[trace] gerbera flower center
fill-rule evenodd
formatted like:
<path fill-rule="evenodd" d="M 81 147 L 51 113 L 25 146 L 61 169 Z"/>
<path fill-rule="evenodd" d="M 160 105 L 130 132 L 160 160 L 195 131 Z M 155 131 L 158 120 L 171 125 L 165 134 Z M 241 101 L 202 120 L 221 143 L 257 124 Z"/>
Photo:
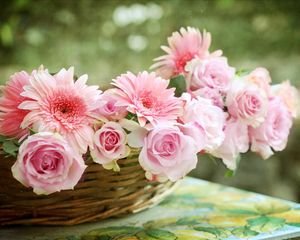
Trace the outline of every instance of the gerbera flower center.
<path fill-rule="evenodd" d="M 145 92 L 140 96 L 139 100 L 144 107 L 149 109 L 154 107 L 155 103 L 157 100 L 156 98 L 152 96 L 149 92 Z"/>
<path fill-rule="evenodd" d="M 195 54 L 188 53 L 186 54 L 177 60 L 176 61 L 175 63 L 176 67 L 176 74 L 179 74 L 185 71 L 185 67 L 187 62 L 193 59 L 194 55 Z"/>
<path fill-rule="evenodd" d="M 151 108 L 153 104 L 152 100 L 150 99 L 152 98 L 146 97 L 141 99 L 143 106 L 147 108 Z"/>
<path fill-rule="evenodd" d="M 86 106 L 82 98 L 78 96 L 72 94 L 68 94 L 60 93 L 55 95 L 55 97 L 49 102 L 51 103 L 50 112 L 53 117 L 62 124 L 64 124 L 66 128 L 72 128 L 71 124 L 76 124 L 80 123 L 84 115 L 85 117 L 86 110 Z"/>
<path fill-rule="evenodd" d="M 70 115 L 72 116 L 80 114 L 81 111 L 86 109 L 83 103 L 82 102 L 81 98 L 80 98 L 76 96 L 67 96 L 69 97 L 63 96 L 59 96 L 55 98 L 52 103 L 53 107 L 52 108 L 54 113 L 59 113 L 65 115 Z"/>

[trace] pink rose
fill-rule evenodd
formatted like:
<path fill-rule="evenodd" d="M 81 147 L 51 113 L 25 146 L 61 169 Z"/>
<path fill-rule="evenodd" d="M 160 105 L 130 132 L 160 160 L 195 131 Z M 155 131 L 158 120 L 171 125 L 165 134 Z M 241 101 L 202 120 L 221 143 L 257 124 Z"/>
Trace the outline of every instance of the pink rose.
<path fill-rule="evenodd" d="M 113 164 L 113 161 L 126 157 L 129 153 L 129 149 L 127 145 L 126 146 L 127 140 L 127 135 L 123 128 L 119 124 L 115 122 L 106 122 L 95 134 L 93 140 L 94 144 L 90 151 L 92 157 L 94 162 L 105 165 Z"/>
<path fill-rule="evenodd" d="M 210 57 L 212 58 L 202 59 L 197 58 L 193 60 L 187 65 L 186 69 L 188 73 L 187 80 L 188 89 L 193 91 L 203 87 L 207 87 L 211 88 L 216 89 L 222 92 L 227 92 L 230 86 L 232 80 L 235 74 L 235 69 L 229 66 L 225 57 Z"/>
<path fill-rule="evenodd" d="M 231 118 L 232 119 L 227 120 L 225 130 L 225 137 L 224 141 L 221 146 L 212 153 L 215 157 L 222 158 L 222 159 L 224 163 L 229 169 L 234 170 L 236 169 L 237 165 L 237 159 L 240 153 L 244 153 L 248 151 L 249 147 L 249 144 L 248 129 L 247 125 L 235 119 Z"/>
<path fill-rule="evenodd" d="M 172 181 L 175 181 L 183 177 L 193 169 L 196 167 L 197 161 L 197 146 L 192 137 L 183 134 L 177 126 L 160 124 L 150 131 L 146 138 L 144 140 L 144 145 L 139 156 L 139 162 L 146 172 L 146 177 L 153 179 L 152 175 L 159 178 L 158 179 L 166 178 Z"/>
<path fill-rule="evenodd" d="M 290 129 L 292 125 L 292 118 L 291 114 L 283 102 L 279 97 L 275 97 L 270 100 L 268 110 L 265 122 L 263 123 L 257 128 L 249 127 L 249 133 L 251 144 L 251 150 L 258 153 L 265 159 L 269 158 L 273 154 L 273 150 L 278 151 L 282 151 L 286 146 Z"/>
<path fill-rule="evenodd" d="M 188 123 L 192 123 L 201 131 L 204 136 L 205 145 L 204 149 L 209 152 L 213 151 L 221 145 L 224 139 L 225 135 L 223 130 L 225 122 L 225 114 L 222 109 L 218 107 L 213 105 L 211 101 L 207 99 L 199 97 L 192 99 L 190 94 L 186 93 L 182 95 L 182 99 L 186 102 L 184 108 L 184 113 L 182 117 L 181 116 L 181 121 L 186 124 Z"/>
<path fill-rule="evenodd" d="M 189 122 L 191 123 L 182 124 L 178 124 L 176 125 L 184 135 L 192 137 L 197 147 L 197 151 L 198 153 L 202 151 L 205 147 L 206 146 L 205 137 L 205 133 L 201 127 L 195 122 Z"/>
<path fill-rule="evenodd" d="M 118 100 L 118 96 L 115 93 L 115 89 L 109 89 L 104 92 L 100 97 L 99 103 L 99 107 L 97 110 L 98 113 L 107 120 L 111 121 L 115 120 L 119 120 L 123 118 L 128 114 L 127 109 L 126 111 L 127 106 L 122 106 Z"/>
<path fill-rule="evenodd" d="M 271 87 L 272 95 L 280 97 L 288 109 L 291 113 L 294 118 L 295 118 L 298 116 L 299 112 L 300 102 L 300 98 L 298 90 L 293 86 L 292 87 L 290 83 L 288 80 L 278 84 L 274 85 Z"/>
<path fill-rule="evenodd" d="M 19 149 L 18 159 L 12 167 L 13 176 L 20 182 L 27 187 L 32 187 L 34 192 L 37 194 L 49 194 L 63 190 L 73 189 L 80 179 L 86 167 L 83 158 L 79 155 L 77 151 L 74 151 L 63 137 L 57 134 L 46 132 L 41 132 L 30 136 L 23 142 Z"/>
<path fill-rule="evenodd" d="M 264 68 L 260 67 L 254 70 L 248 75 L 246 76 L 246 80 L 256 85 L 261 89 L 265 91 L 265 92 L 269 97 L 270 93 L 270 88 L 271 78 L 268 70 Z"/>
<path fill-rule="evenodd" d="M 256 127 L 260 125 L 263 121 L 264 122 L 267 111 L 268 100 L 265 94 L 265 92 L 260 89 L 255 85 L 244 82 L 241 82 L 241 80 L 236 80 L 232 85 L 232 86 L 228 92 L 226 99 L 226 104 L 229 112 L 231 116 L 238 119 L 246 124 Z"/>
<path fill-rule="evenodd" d="M 224 106 L 224 101 L 222 96 L 220 92 L 216 89 L 211 88 L 207 87 L 203 87 L 195 91 L 191 91 L 190 93 L 193 97 L 197 97 L 198 96 L 204 98 L 209 99 L 212 101 L 213 105 L 220 107 L 222 110 Z"/>

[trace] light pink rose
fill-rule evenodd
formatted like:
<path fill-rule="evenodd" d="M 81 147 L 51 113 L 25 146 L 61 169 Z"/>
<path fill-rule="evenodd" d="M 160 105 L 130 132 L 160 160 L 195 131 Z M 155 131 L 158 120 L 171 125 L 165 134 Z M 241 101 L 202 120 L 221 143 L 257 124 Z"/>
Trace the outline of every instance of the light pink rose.
<path fill-rule="evenodd" d="M 226 104 L 229 112 L 231 116 L 238 119 L 246 124 L 250 125 L 254 127 L 258 127 L 263 121 L 264 123 L 265 117 L 267 112 L 268 100 L 265 94 L 265 92 L 260 89 L 255 85 L 244 82 L 240 79 L 233 82 L 232 86 L 228 92 L 226 99 Z"/>
<path fill-rule="evenodd" d="M 205 137 L 205 133 L 201 127 L 195 122 L 189 122 L 191 123 L 182 124 L 178 124 L 176 125 L 184 135 L 189 136 L 193 138 L 196 144 L 198 153 L 202 151 L 205 147 L 206 146 Z"/>
<path fill-rule="evenodd" d="M 230 87 L 231 82 L 235 74 L 235 69 L 229 66 L 225 57 L 209 57 L 211 58 L 202 59 L 196 58 L 187 64 L 186 69 L 188 73 L 187 76 L 187 84 L 189 89 L 193 91 L 203 87 L 207 87 L 211 88 L 216 89 L 222 92 L 227 92 Z"/>
<path fill-rule="evenodd" d="M 95 134 L 93 140 L 94 144 L 90 151 L 92 157 L 94 162 L 105 165 L 110 164 L 114 161 L 119 159 L 124 158 L 129 155 L 129 149 L 127 145 L 126 146 L 127 141 L 127 137 L 126 133 L 122 127 L 118 123 L 114 122 L 106 122 Z"/>
<path fill-rule="evenodd" d="M 140 164 L 146 172 L 146 176 L 154 176 L 159 179 L 166 178 L 172 181 L 175 181 L 183 177 L 193 169 L 196 167 L 197 161 L 197 146 L 192 137 L 183 134 L 177 126 L 160 124 L 150 131 L 144 141 L 144 145 L 139 156 L 139 160 Z"/>
<path fill-rule="evenodd" d="M 279 84 L 274 85 L 271 87 L 272 95 L 275 96 L 279 96 L 285 104 L 288 109 L 291 113 L 294 118 L 296 118 L 297 117 L 299 113 L 300 103 L 300 98 L 298 90 L 293 86 L 292 86 L 288 80 L 287 80 Z"/>
<path fill-rule="evenodd" d="M 18 159 L 12 167 L 13 176 L 20 182 L 27 187 L 32 187 L 34 192 L 37 194 L 46 194 L 46 195 L 63 190 L 73 189 L 80 179 L 86 167 L 83 158 L 78 153 L 78 152 L 72 149 L 64 138 L 57 134 L 46 132 L 41 132 L 30 136 L 23 142 L 19 149 Z"/>
<path fill-rule="evenodd" d="M 237 165 L 237 160 L 240 153 L 244 153 L 248 151 L 249 147 L 249 144 L 248 129 L 247 125 L 235 119 L 231 118 L 226 121 L 225 134 L 225 139 L 221 146 L 212 153 L 215 157 L 222 158 L 222 159 L 224 163 L 229 169 L 234 170 L 236 169 Z"/>
<path fill-rule="evenodd" d="M 199 97 L 192 99 L 190 94 L 186 93 L 182 95 L 182 99 L 186 102 L 184 108 L 184 113 L 182 117 L 181 116 L 181 121 L 185 124 L 192 123 L 201 131 L 204 136 L 205 145 L 204 149 L 209 152 L 213 151 L 221 145 L 224 139 L 225 135 L 223 130 L 226 116 L 222 109 L 218 107 L 213 105 L 211 101 L 207 99 Z"/>
<path fill-rule="evenodd" d="M 275 97 L 270 100 L 268 110 L 265 122 L 257 128 L 249 127 L 249 133 L 251 144 L 251 150 L 258 153 L 265 159 L 269 158 L 273 154 L 273 150 L 278 151 L 282 151 L 286 146 L 290 129 L 292 125 L 292 117 L 290 113 L 285 105 L 279 97 Z"/>
<path fill-rule="evenodd" d="M 101 94 L 99 101 L 99 108 L 97 109 L 97 113 L 98 113 L 106 120 L 110 121 L 119 120 L 123 118 L 128 114 L 127 109 L 126 111 L 127 106 L 121 106 L 120 102 L 118 101 L 118 97 L 115 93 L 115 89 L 108 89 L 110 90 L 106 90 L 103 94 Z"/>
<path fill-rule="evenodd" d="M 256 85 L 261 89 L 264 90 L 268 97 L 270 94 L 270 89 L 271 78 L 268 70 L 264 68 L 260 67 L 252 71 L 250 74 L 245 77 L 247 81 Z"/>
<path fill-rule="evenodd" d="M 212 101 L 213 105 L 220 107 L 222 110 L 224 106 L 224 102 L 223 97 L 219 90 L 207 87 L 204 87 L 194 91 L 190 91 L 190 93 L 193 97 L 197 97 L 198 96 L 204 98 L 209 99 Z"/>

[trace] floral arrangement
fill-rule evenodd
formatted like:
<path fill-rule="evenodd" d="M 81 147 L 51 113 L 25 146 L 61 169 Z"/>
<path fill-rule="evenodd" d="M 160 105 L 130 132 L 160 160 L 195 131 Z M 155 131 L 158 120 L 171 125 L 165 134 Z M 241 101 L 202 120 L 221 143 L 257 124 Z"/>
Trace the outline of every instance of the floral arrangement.
<path fill-rule="evenodd" d="M 197 155 L 207 154 L 221 159 L 230 171 L 236 171 L 240 154 L 250 150 L 259 154 L 265 159 L 270 157 L 274 151 L 282 151 L 286 146 L 293 119 L 297 117 L 299 102 L 298 92 L 288 81 L 271 86 L 271 77 L 265 68 L 257 68 L 252 71 L 237 71 L 228 64 L 226 57 L 222 56 L 222 51 L 210 52 L 211 36 L 208 32 L 201 32 L 194 28 L 188 27 L 174 33 L 168 39 L 168 46 L 161 47 L 166 54 L 155 59 L 155 63 L 151 68 L 157 72 L 125 73 L 112 80 L 112 88 L 102 92 L 98 86 L 87 86 L 87 74 L 75 79 L 73 68 L 63 69 L 55 74 L 50 74 L 43 66 L 29 74 L 24 71 L 13 74 L 6 85 L 2 87 L 2 96 L 0 100 L 0 133 L 3 152 L 16 158 L 11 170 L 14 178 L 27 187 L 31 187 L 36 194 L 49 194 L 59 191 L 74 188 L 81 178 L 87 166 L 84 159 L 92 158 L 95 163 L 100 164 L 107 170 L 122 171 L 117 163 L 125 158 L 133 151 L 139 151 L 139 163 L 145 171 L 145 176 L 151 181 L 176 181 L 182 178 L 195 168 L 198 160 Z"/>

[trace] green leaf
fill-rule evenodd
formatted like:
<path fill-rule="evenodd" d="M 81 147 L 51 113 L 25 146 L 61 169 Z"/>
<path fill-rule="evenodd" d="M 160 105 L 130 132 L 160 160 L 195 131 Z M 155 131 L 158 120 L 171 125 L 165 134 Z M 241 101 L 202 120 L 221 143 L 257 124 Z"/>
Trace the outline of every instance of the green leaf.
<path fill-rule="evenodd" d="M 0 142 L 2 143 L 6 141 L 8 141 L 7 137 L 0 135 Z"/>
<path fill-rule="evenodd" d="M 236 73 L 237 76 L 244 76 L 248 75 L 251 71 L 248 69 L 239 69 Z"/>
<path fill-rule="evenodd" d="M 298 227 L 300 227 L 300 222 L 288 222 L 287 225 Z"/>
<path fill-rule="evenodd" d="M 137 123 L 137 115 L 129 112 L 126 117 L 126 119 L 136 121 Z"/>
<path fill-rule="evenodd" d="M 129 236 L 133 236 L 138 232 L 142 230 L 143 229 L 139 227 L 121 226 L 116 226 L 114 227 L 110 227 L 97 229 L 93 230 L 82 236 L 82 239 L 85 240 L 99 240 L 99 239 L 103 240 L 115 238 L 120 237 Z"/>
<path fill-rule="evenodd" d="M 68 236 L 66 237 L 61 237 L 54 239 L 57 240 L 81 240 L 81 237 L 79 236 Z"/>
<path fill-rule="evenodd" d="M 33 135 L 37 133 L 37 132 L 32 129 L 33 128 L 28 128 L 30 135 Z"/>
<path fill-rule="evenodd" d="M 259 233 L 255 231 L 252 230 L 246 226 L 244 227 L 239 227 L 232 230 L 232 234 L 237 237 L 242 238 L 244 238 L 258 235 Z"/>
<path fill-rule="evenodd" d="M 155 239 L 164 240 L 174 240 L 176 239 L 176 235 L 168 231 L 159 229 L 148 229 L 146 230 L 145 231 L 146 235 L 147 235 Z"/>
<path fill-rule="evenodd" d="M 137 237 L 138 240 L 145 240 L 143 239 L 152 240 L 157 240 L 157 238 L 152 237 L 148 235 L 147 235 L 145 231 L 140 231 L 142 232 L 139 232 L 134 236 Z"/>
<path fill-rule="evenodd" d="M 235 176 L 236 172 L 237 169 L 241 159 L 241 155 L 239 154 L 236 158 L 235 160 L 236 164 L 236 169 L 234 170 L 228 169 L 225 174 L 225 177 L 231 177 Z"/>
<path fill-rule="evenodd" d="M 98 240 L 111 240 L 112 238 L 110 236 L 106 235 L 101 235 L 103 236 L 99 236 L 95 239 Z"/>
<path fill-rule="evenodd" d="M 223 212 L 233 215 L 260 215 L 257 212 L 249 210 L 241 209 L 227 209 L 223 210 Z"/>
<path fill-rule="evenodd" d="M 91 236 L 85 235 L 81 237 L 80 240 L 110 240 L 114 239 L 114 238 L 108 235 L 95 236 Z"/>
<path fill-rule="evenodd" d="M 221 228 L 210 227 L 206 227 L 196 226 L 198 227 L 194 227 L 194 230 L 202 232 L 206 232 L 214 235 L 219 238 L 227 238 L 231 233 L 227 229 Z"/>
<path fill-rule="evenodd" d="M 157 229 L 166 227 L 175 225 L 177 221 L 177 218 L 175 217 L 171 217 L 169 218 L 165 218 L 156 220 L 152 220 L 147 222 L 143 224 L 143 227 L 147 229 Z"/>
<path fill-rule="evenodd" d="M 177 220 L 176 225 L 180 225 L 191 226 L 196 225 L 200 223 L 197 219 L 193 219 L 189 217 L 184 218 L 178 219 L 178 222 Z"/>
<path fill-rule="evenodd" d="M 285 225 L 285 219 L 281 218 L 272 217 L 264 216 L 260 216 L 260 217 L 247 220 L 249 228 L 254 231 L 261 232 L 271 232 L 281 228 Z"/>
<path fill-rule="evenodd" d="M 175 89 L 175 96 L 180 97 L 184 91 L 185 93 L 186 91 L 186 81 L 184 76 L 183 75 L 179 75 L 175 77 L 170 79 L 170 82 L 169 87 L 174 87 Z"/>
<path fill-rule="evenodd" d="M 2 146 L 3 147 L 3 151 L 6 153 L 15 157 L 17 156 L 18 148 L 18 146 L 12 141 L 5 141 Z"/>
<path fill-rule="evenodd" d="M 235 171 L 228 169 L 225 174 L 225 177 L 233 177 L 235 175 Z"/>

